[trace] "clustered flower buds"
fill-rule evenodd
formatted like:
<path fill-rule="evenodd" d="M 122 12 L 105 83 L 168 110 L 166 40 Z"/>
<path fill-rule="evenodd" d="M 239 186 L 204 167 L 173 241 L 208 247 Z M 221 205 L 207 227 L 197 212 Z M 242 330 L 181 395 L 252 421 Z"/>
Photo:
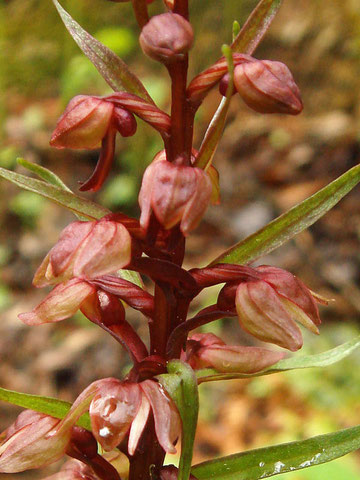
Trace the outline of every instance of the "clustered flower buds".
<path fill-rule="evenodd" d="M 193 31 L 190 23 L 180 15 L 169 12 L 152 17 L 147 24 L 143 28 L 139 40 L 142 48 L 145 54 L 158 61 L 168 64 L 172 63 L 183 58 L 191 48 L 193 43 Z"/>
<path fill-rule="evenodd" d="M 57 124 L 50 141 L 51 145 L 57 148 L 88 149 L 98 148 L 101 144 L 101 151 L 97 166 L 93 174 L 88 181 L 81 186 L 80 190 L 98 190 L 103 183 L 109 172 L 113 159 L 115 147 L 115 137 L 117 131 L 124 137 L 126 137 L 134 135 L 137 127 L 134 115 L 127 110 L 114 105 L 113 103 L 103 98 L 92 96 L 78 95 L 71 100 Z"/>
<path fill-rule="evenodd" d="M 126 137 L 136 134 L 137 125 L 134 115 L 151 125 L 162 137 L 164 147 L 145 170 L 138 199 L 141 211 L 140 221 L 119 213 L 91 221 L 75 221 L 66 227 L 35 273 L 33 285 L 54 288 L 32 311 L 18 315 L 29 326 L 64 320 L 79 310 L 92 322 L 107 332 L 127 350 L 134 365 L 123 379 L 107 378 L 93 382 L 79 395 L 62 420 L 27 410 L 0 436 L 0 473 L 13 473 L 46 465 L 66 454 L 73 459 L 47 480 L 119 480 L 123 478 L 138 479 L 177 480 L 180 470 L 173 465 L 162 466 L 166 453 L 176 454 L 176 443 L 186 425 L 186 411 L 180 414 L 176 406 L 178 399 L 170 397 L 160 382 L 171 370 L 171 361 L 176 359 L 177 371 L 168 377 L 187 404 L 186 376 L 182 377 L 181 364 L 188 378 L 197 378 L 187 370 L 211 369 L 210 377 L 230 378 L 262 373 L 284 358 L 285 353 L 256 346 L 227 345 L 222 339 L 211 333 L 196 333 L 188 337 L 190 331 L 214 320 L 228 316 L 238 317 L 241 327 L 257 339 L 294 351 L 302 347 L 302 335 L 297 322 L 317 334 L 320 321 L 317 305 L 321 300 L 293 275 L 279 268 L 264 266 L 254 268 L 242 265 L 219 264 L 187 271 L 183 266 L 185 238 L 198 225 L 210 203 L 220 203 L 219 173 L 211 163 L 224 125 L 228 102 L 224 102 L 213 118 L 198 153 L 193 146 L 193 126 L 196 111 L 209 90 L 218 83 L 221 94 L 226 96 L 229 83 L 228 58 L 222 58 L 187 84 L 188 53 L 193 44 L 194 34 L 189 22 L 187 1 L 162 0 L 168 12 L 150 17 L 146 6 L 154 0 L 132 0 L 136 18 L 142 29 L 139 40 L 144 54 L 166 65 L 172 81 L 171 116 L 159 109 L 137 77 L 113 54 L 85 36 L 76 40 L 84 51 L 91 50 L 90 58 L 111 86 L 121 81 L 124 90 L 103 97 L 80 95 L 71 100 L 57 123 L 49 144 L 57 148 L 90 149 L 102 148 L 93 174 L 79 189 L 96 191 L 102 186 L 109 172 L 114 157 L 116 134 Z M 238 93 L 249 107 L 260 113 L 298 114 L 303 109 L 299 90 L 288 68 L 280 62 L 255 59 L 249 55 L 233 52 L 234 73 L 232 94 Z M 193 318 L 187 318 L 190 303 L 205 287 L 225 283 L 215 304 L 201 310 Z M 146 318 L 149 331 L 149 347 L 127 319 L 127 305 L 141 312 Z M 154 283 L 154 291 L 148 292 L 140 274 L 149 277 Z M 131 468 L 123 474 L 118 463 L 120 455 L 124 457 Z M 86 429 L 77 422 L 87 411 L 91 420 Z M 181 457 L 179 469 L 185 467 L 190 454 L 187 450 L 187 460 Z M 188 471 L 188 480 L 197 480 Z M 260 19 L 258 10 L 253 18 Z M 121 3 L 129 0 L 110 0 Z"/>
<path fill-rule="evenodd" d="M 265 60 L 258 60 L 249 56 L 242 56 L 245 58 L 234 69 L 234 89 L 233 94 L 238 92 L 245 103 L 254 110 L 260 113 L 279 113 L 295 115 L 299 114 L 303 108 L 299 89 L 295 82 L 291 73 L 287 66 L 281 62 Z M 220 82 L 219 87 L 221 94 L 225 96 L 229 78 L 227 73 Z"/>

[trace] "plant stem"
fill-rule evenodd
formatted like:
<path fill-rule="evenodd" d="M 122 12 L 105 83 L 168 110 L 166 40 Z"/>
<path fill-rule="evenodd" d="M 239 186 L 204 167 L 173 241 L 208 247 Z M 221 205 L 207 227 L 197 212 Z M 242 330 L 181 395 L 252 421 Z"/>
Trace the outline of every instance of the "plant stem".
<path fill-rule="evenodd" d="M 170 156 L 169 161 L 173 161 L 178 157 L 182 157 L 185 165 L 190 165 L 190 151 L 185 151 L 186 113 L 187 108 L 186 95 L 186 84 L 188 64 L 188 56 L 186 55 L 184 59 L 169 65 L 168 68 L 172 83 L 171 125 L 170 148 Z"/>

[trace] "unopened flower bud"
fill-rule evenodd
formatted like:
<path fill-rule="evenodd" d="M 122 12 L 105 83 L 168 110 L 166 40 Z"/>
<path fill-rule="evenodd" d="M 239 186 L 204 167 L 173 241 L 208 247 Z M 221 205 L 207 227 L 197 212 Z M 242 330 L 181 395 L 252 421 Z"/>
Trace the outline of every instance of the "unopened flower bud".
<path fill-rule="evenodd" d="M 239 373 L 248 374 L 258 372 L 276 363 L 284 357 L 284 353 L 272 351 L 260 347 L 238 346 L 226 345 L 220 338 L 212 334 L 195 334 L 188 339 L 187 346 L 187 361 L 193 369 L 209 368 L 213 368 L 219 372 L 228 373 Z"/>
<path fill-rule="evenodd" d="M 303 107 L 298 86 L 296 84 L 290 71 L 286 65 L 280 62 L 265 60 L 256 60 L 242 63 L 236 66 L 234 72 L 234 83 L 238 92 L 246 104 L 254 110 L 260 113 L 280 113 L 296 115 L 302 111 Z"/>
<path fill-rule="evenodd" d="M 93 149 L 99 147 L 109 128 L 114 108 L 113 104 L 105 101 L 100 98 L 91 96 L 80 95 L 73 98 L 69 103 L 57 124 L 50 141 L 50 145 L 59 148 L 86 149 Z"/>
<path fill-rule="evenodd" d="M 254 269 L 259 276 L 257 280 L 243 282 L 237 287 L 235 303 L 240 323 L 245 330 L 261 340 L 279 345 L 290 350 L 295 351 L 302 347 L 303 342 L 301 332 L 296 322 L 300 323 L 315 334 L 319 333 L 317 326 L 320 322 L 318 309 L 314 297 L 309 289 L 298 279 L 290 273 L 278 268 L 265 266 L 261 266 Z"/>
<path fill-rule="evenodd" d="M 154 59 L 166 64 L 182 59 L 192 46 L 193 40 L 193 32 L 191 24 L 184 18 L 180 15 L 171 13 L 165 13 L 152 17 L 142 30 L 139 40 L 144 53 Z"/>
<path fill-rule="evenodd" d="M 140 223 L 145 228 L 147 227 L 150 219 L 151 209 L 165 229 L 170 229 L 180 222 L 180 228 L 183 234 L 186 235 L 197 226 L 205 212 L 211 200 L 213 188 L 209 175 L 203 170 L 195 167 L 187 166 L 179 166 L 166 161 L 162 154 L 158 154 L 154 161 L 145 171 L 139 196 L 139 202 L 141 209 L 141 214 Z"/>
<path fill-rule="evenodd" d="M 116 133 L 119 132 L 124 138 L 135 134 L 137 125 L 134 115 L 125 109 L 116 106 L 111 101 L 107 101 L 108 96 L 103 98 L 92 96 L 78 95 L 71 100 L 57 124 L 50 141 L 50 145 L 57 148 L 88 149 L 93 149 L 101 147 L 100 155 L 95 169 L 91 177 L 81 186 L 80 190 L 84 191 L 89 190 L 97 191 L 103 184 L 110 170 L 114 156 Z"/>

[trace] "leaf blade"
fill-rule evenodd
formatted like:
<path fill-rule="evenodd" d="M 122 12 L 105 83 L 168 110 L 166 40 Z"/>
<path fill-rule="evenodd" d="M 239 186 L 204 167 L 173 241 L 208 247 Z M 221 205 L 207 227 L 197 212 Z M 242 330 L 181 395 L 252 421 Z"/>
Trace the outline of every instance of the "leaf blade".
<path fill-rule="evenodd" d="M 272 21 L 280 7 L 283 0 L 262 0 L 253 11 L 244 25 L 234 40 L 231 46 L 233 52 L 252 54 L 268 29 Z"/>
<path fill-rule="evenodd" d="M 274 250 L 293 237 L 313 224 L 334 206 L 360 182 L 360 165 L 357 165 L 316 193 L 280 216 L 261 229 L 227 250 L 213 261 L 211 265 L 218 263 L 229 263 L 244 264 L 252 262 L 258 258 Z"/>
<path fill-rule="evenodd" d="M 0 400 L 11 404 L 42 413 L 61 419 L 65 417 L 72 405 L 71 403 L 50 397 L 27 394 L 5 389 L 0 387 Z M 78 420 L 77 424 L 90 431 L 91 431 L 90 417 L 87 413 Z"/>
<path fill-rule="evenodd" d="M 29 161 L 23 158 L 17 158 L 17 163 L 28 170 L 34 173 L 46 182 L 51 184 L 57 187 L 72 193 L 71 189 L 67 187 L 67 186 L 55 173 L 48 169 L 39 165 Z"/>
<path fill-rule="evenodd" d="M 112 212 L 103 207 L 63 189 L 47 183 L 41 180 L 34 179 L 5 169 L 0 167 L 0 177 L 10 181 L 23 189 L 39 194 L 44 197 L 70 210 L 76 214 L 85 217 L 89 220 L 96 220 Z"/>
<path fill-rule="evenodd" d="M 182 422 L 182 437 L 181 454 L 178 475 L 178 480 L 188 480 L 190 475 L 193 448 L 199 408 L 199 402 L 197 382 L 194 372 L 189 365 L 178 360 L 174 360 L 169 362 L 167 367 L 169 374 L 162 375 L 158 376 L 159 381 L 174 401 L 179 411 Z"/>
<path fill-rule="evenodd" d="M 52 0 L 65 26 L 79 47 L 94 65 L 105 80 L 115 92 L 125 90 L 136 95 L 152 104 L 154 103 L 144 86 L 135 74 L 132 73 L 126 63 L 121 60 L 117 55 L 104 45 L 93 37 L 80 26 L 66 11 L 57 0 Z"/>
<path fill-rule="evenodd" d="M 199 151 L 195 164 L 195 166 L 205 170 L 210 166 L 223 132 L 225 126 L 227 115 L 231 101 L 233 89 L 233 74 L 234 68 L 232 55 L 230 47 L 225 44 L 222 48 L 223 53 L 227 61 L 229 79 L 229 83 L 227 88 L 226 95 L 221 101 L 219 106 L 212 119 L 206 132 Z"/>
<path fill-rule="evenodd" d="M 360 425 L 328 434 L 317 436 L 306 440 L 277 445 L 249 451 L 201 463 L 193 467 L 192 472 L 198 480 L 254 480 L 301 469 L 311 466 L 328 462 L 360 448 Z"/>
<path fill-rule="evenodd" d="M 248 378 L 256 377 L 286 371 L 318 367 L 324 368 L 340 361 L 348 356 L 356 349 L 360 347 L 360 336 L 357 337 L 334 348 L 323 352 L 312 355 L 295 355 L 289 358 L 281 360 L 274 365 L 263 371 L 252 374 L 219 373 L 211 369 L 205 369 L 197 371 L 198 382 L 201 383 L 212 381 Z"/>

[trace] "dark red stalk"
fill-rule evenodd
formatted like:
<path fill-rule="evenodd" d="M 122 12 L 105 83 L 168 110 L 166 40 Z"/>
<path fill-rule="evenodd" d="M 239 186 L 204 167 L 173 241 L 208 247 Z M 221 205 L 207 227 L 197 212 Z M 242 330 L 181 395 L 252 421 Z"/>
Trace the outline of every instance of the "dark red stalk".
<path fill-rule="evenodd" d="M 132 4 L 135 16 L 140 29 L 148 22 L 149 18 L 146 0 L 132 0 Z"/>
<path fill-rule="evenodd" d="M 172 358 L 180 352 L 183 345 L 185 343 L 188 332 L 196 328 L 221 318 L 236 316 L 236 313 L 231 311 L 225 311 L 219 310 L 218 306 L 215 304 L 200 311 L 196 316 L 177 326 L 172 332 L 169 338 L 167 346 L 167 353 L 170 359 Z"/>
<path fill-rule="evenodd" d="M 130 464 L 129 480 L 148 480 L 151 478 L 159 478 L 153 474 L 158 474 L 164 461 L 165 453 L 161 446 L 159 445 L 155 431 L 153 418 L 151 414 L 134 455 L 129 458 Z"/>

